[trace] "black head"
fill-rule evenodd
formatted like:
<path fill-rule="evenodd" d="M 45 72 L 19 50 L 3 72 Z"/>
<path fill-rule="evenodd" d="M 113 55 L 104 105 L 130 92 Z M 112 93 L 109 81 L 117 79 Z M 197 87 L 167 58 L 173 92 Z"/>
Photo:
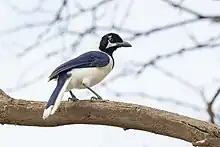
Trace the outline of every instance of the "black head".
<path fill-rule="evenodd" d="M 131 44 L 125 41 L 123 41 L 123 39 L 117 34 L 113 33 L 109 33 L 105 35 L 104 35 L 101 40 L 100 43 L 99 49 L 104 52 L 109 53 L 107 54 L 112 55 L 114 51 L 118 48 L 123 47 L 131 47 Z"/>

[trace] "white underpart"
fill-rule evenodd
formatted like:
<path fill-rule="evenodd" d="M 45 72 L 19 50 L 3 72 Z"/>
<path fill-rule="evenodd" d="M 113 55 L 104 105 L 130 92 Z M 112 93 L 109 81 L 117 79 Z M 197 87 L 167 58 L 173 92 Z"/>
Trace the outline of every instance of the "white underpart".
<path fill-rule="evenodd" d="M 91 87 L 97 84 L 102 80 L 109 74 L 113 67 L 113 61 L 112 57 L 105 53 L 109 57 L 110 61 L 109 61 L 108 65 L 107 65 L 103 67 L 84 68 L 82 68 L 74 69 L 67 73 L 71 75 L 66 81 L 61 90 L 53 107 L 53 105 L 44 110 L 43 117 L 43 119 L 45 119 L 50 116 L 48 115 L 53 115 L 59 106 L 64 95 L 64 93 L 69 91 L 73 89 L 84 89 L 86 88 L 82 85 L 85 84 L 90 87 Z M 102 53 L 104 53 L 103 51 Z"/>
<path fill-rule="evenodd" d="M 47 119 L 45 118 L 49 117 L 49 115 L 53 115 L 58 108 L 60 104 L 66 90 L 67 86 L 68 86 L 71 79 L 71 77 L 67 79 L 64 84 L 59 93 L 54 105 L 52 105 L 46 109 L 44 111 L 43 115 L 43 119 Z"/>
<path fill-rule="evenodd" d="M 97 84 L 102 80 L 109 74 L 112 69 L 113 65 L 113 61 L 112 57 L 111 57 L 107 54 L 108 55 L 110 60 L 108 65 L 107 65 L 104 67 L 83 68 L 79 69 L 74 69 L 69 72 L 69 73 L 71 76 L 71 80 L 68 85 L 66 91 L 68 91 L 72 89 L 82 89 L 86 88 L 82 85 L 85 84 L 90 87 L 91 87 Z"/>
<path fill-rule="evenodd" d="M 116 46 L 118 44 L 116 43 L 112 43 L 109 41 L 108 40 L 108 44 L 106 48 L 106 49 L 110 47 Z"/>

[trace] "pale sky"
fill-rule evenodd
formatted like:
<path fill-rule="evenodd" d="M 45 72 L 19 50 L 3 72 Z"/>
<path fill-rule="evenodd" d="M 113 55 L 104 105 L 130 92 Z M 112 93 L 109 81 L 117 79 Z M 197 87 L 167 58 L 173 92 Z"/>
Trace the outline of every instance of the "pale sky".
<path fill-rule="evenodd" d="M 45 29 L 41 28 L 31 30 L 27 30 L 12 34 L 1 36 L 4 31 L 26 22 L 36 22 L 51 19 L 51 15 L 48 11 L 46 14 L 37 13 L 21 15 L 14 11 L 9 7 L 9 3 L 14 4 L 22 9 L 30 10 L 38 4 L 38 0 L 34 0 L 30 1 L 26 0 L 19 1 L 13 0 L 0 0 L 0 63 L 1 67 L 0 78 L 0 88 L 4 90 L 10 95 L 16 98 L 20 98 L 30 100 L 47 101 L 55 86 L 55 82 L 48 82 L 48 76 L 53 69 L 61 63 L 89 50 L 96 50 L 99 42 L 99 37 L 89 36 L 83 39 L 81 44 L 77 47 L 76 52 L 71 51 L 70 46 L 65 46 L 65 49 L 58 55 L 48 60 L 45 59 L 45 54 L 59 49 L 64 45 L 76 39 L 75 37 L 70 35 L 59 37 L 47 43 L 42 44 L 22 58 L 16 58 L 16 55 L 26 47 L 34 42 L 38 33 Z M 162 146 L 179 147 L 190 147 L 190 144 L 180 140 L 142 131 L 132 130 L 124 131 L 120 128 L 94 125 L 74 125 L 51 128 L 29 127 L 8 125 L 4 125 L 0 127 L 1 147 L 30 147 L 49 146 L 57 147 L 61 146 L 102 147 L 120 147 L 124 146 L 129 147 L 158 147 Z M 110 91 L 129 92 L 145 92 L 152 95 L 162 96 L 189 103 L 204 108 L 205 106 L 199 95 L 191 89 L 166 76 L 156 69 L 149 67 L 139 78 L 129 75 L 113 82 L 108 85 L 109 89 L 98 85 L 93 88 L 106 99 L 134 103 L 148 106 L 169 111 L 204 120 L 209 118 L 205 111 L 200 112 L 173 104 L 135 96 L 129 96 L 117 97 Z M 157 33 L 131 41 L 133 48 L 123 48 L 118 50 L 114 55 L 116 64 L 113 70 L 103 82 L 107 82 L 124 68 L 129 65 L 130 61 L 142 62 L 147 61 L 159 54 L 163 54 L 194 45 L 185 32 L 189 32 L 196 36 L 197 40 L 202 42 L 213 36 L 220 34 L 220 25 L 205 21 L 202 22 Z M 170 59 L 159 61 L 157 65 L 179 76 L 197 87 L 205 87 L 205 95 L 210 99 L 218 87 L 220 74 L 220 53 L 217 48 L 212 50 L 207 50 L 200 52 L 193 52 L 187 53 L 182 56 L 177 56 Z M 128 18 L 124 23 L 123 27 L 141 31 L 164 25 L 170 23 L 192 18 L 192 16 L 171 7 L 159 0 L 151 0 L 145 1 L 137 0 L 133 2 L 132 9 Z M 97 11 L 100 16 L 103 12 L 105 16 L 97 22 L 99 26 L 108 26 L 112 24 L 119 25 L 131 0 L 120 0 L 115 7 L 116 2 L 107 4 Z M 204 14 L 215 15 L 220 14 L 220 2 L 207 0 L 186 0 L 182 4 Z M 79 31 L 83 30 L 91 25 L 91 15 L 86 13 L 78 17 L 69 25 L 69 29 Z M 43 77 L 35 83 L 25 88 L 14 91 L 8 90 L 22 83 L 30 80 L 43 73 Z M 55 10 L 59 7 L 60 0 L 48 0 L 43 7 L 50 8 L 50 11 Z M 74 91 L 80 100 L 90 98 L 90 93 L 85 90 Z M 97 2 L 96 0 L 90 1 L 80 0 L 81 6 L 88 7 Z M 215 110 L 219 109 L 220 99 L 218 99 L 214 106 Z M 73 1 L 71 1 L 71 12 L 76 12 Z M 104 30 L 98 32 L 99 36 L 109 32 Z M 67 25 L 66 23 L 56 27 L 61 29 Z M 128 34 L 120 33 L 123 38 L 129 37 Z M 136 69 L 133 65 L 127 68 L 132 71 Z M 50 35 L 57 32 L 57 29 L 53 29 Z M 66 94 L 64 100 L 70 95 Z"/>

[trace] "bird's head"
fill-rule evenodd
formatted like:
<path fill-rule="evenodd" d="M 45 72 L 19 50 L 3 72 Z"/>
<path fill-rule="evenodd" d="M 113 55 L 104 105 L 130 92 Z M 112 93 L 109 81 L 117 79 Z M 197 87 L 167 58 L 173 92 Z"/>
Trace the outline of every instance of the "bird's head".
<path fill-rule="evenodd" d="M 112 55 L 112 54 L 117 48 L 124 47 L 131 47 L 133 46 L 129 43 L 123 40 L 118 34 L 114 33 L 109 33 L 105 35 L 104 35 L 101 40 L 100 43 L 99 48 L 100 50 L 109 54 Z"/>

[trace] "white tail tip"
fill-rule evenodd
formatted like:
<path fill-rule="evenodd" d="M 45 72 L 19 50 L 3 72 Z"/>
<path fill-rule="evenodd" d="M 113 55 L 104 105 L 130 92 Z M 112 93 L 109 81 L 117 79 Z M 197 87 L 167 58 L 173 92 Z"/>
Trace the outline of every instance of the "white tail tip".
<path fill-rule="evenodd" d="M 43 117 L 42 117 L 44 120 L 48 118 L 49 116 L 50 114 L 51 116 L 51 110 L 52 112 L 53 105 L 51 105 L 51 106 L 44 110 L 43 115 Z"/>

